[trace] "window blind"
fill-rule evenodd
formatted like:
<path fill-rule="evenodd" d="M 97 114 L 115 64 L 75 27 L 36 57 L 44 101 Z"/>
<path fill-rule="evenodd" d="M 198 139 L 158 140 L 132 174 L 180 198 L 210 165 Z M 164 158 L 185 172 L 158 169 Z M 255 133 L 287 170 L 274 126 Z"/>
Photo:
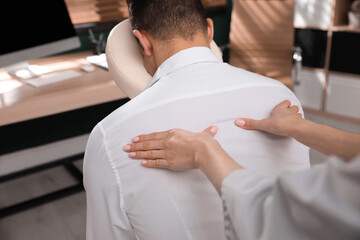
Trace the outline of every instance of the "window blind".
<path fill-rule="evenodd" d="M 107 22 L 120 20 L 128 17 L 128 10 L 126 0 L 65 0 L 69 13 L 71 19 L 73 24 L 81 24 L 99 22 Z M 209 8 L 222 6 L 226 6 L 226 0 L 202 0 L 205 8 Z"/>

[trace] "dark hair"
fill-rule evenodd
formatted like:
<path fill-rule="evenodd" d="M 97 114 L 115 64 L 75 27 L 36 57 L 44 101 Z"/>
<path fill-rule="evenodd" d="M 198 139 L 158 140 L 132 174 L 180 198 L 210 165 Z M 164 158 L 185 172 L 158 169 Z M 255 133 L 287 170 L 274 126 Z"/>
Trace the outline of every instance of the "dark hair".
<path fill-rule="evenodd" d="M 200 33 L 206 34 L 207 28 L 206 16 L 204 8 L 200 0 L 127 0 L 129 11 L 129 16 L 133 29 L 141 30 L 145 30 L 154 38 L 158 40 L 169 40 L 176 36 L 186 39 L 191 39 L 195 34 Z"/>

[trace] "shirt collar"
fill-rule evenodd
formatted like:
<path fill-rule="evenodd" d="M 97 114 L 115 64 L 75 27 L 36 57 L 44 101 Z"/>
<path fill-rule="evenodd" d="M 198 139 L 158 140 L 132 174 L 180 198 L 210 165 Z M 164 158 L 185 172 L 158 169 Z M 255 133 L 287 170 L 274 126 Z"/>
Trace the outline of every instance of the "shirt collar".
<path fill-rule="evenodd" d="M 194 48 L 189 48 L 181 51 L 175 54 L 163 62 L 159 67 L 155 73 L 152 79 L 149 83 L 146 88 L 147 89 L 151 87 L 163 77 L 168 74 L 174 71 L 183 67 L 197 63 L 204 62 L 221 62 L 212 51 L 210 48 L 204 47 L 192 47 Z"/>

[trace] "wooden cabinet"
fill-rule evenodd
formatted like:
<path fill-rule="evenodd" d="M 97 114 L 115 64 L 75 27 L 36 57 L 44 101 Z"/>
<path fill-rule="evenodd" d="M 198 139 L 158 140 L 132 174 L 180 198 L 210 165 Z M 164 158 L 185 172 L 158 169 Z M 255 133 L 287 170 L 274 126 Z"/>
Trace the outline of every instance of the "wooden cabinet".
<path fill-rule="evenodd" d="M 302 48 L 303 52 L 303 69 L 300 75 L 300 85 L 293 89 L 303 104 L 308 110 L 319 114 L 341 118 L 360 123 L 360 29 L 352 28 L 348 26 L 348 12 L 350 8 L 352 0 L 296 0 L 295 5 L 294 25 L 295 29 L 295 40 L 294 45 Z"/>
<path fill-rule="evenodd" d="M 293 88 L 294 91 L 301 102 L 303 107 L 307 107 L 318 111 L 322 111 L 323 89 L 326 80 L 326 76 L 324 71 L 320 69 L 308 68 L 303 68 L 299 75 L 299 79 L 301 79 L 301 85 L 294 85 Z"/>
<path fill-rule="evenodd" d="M 327 29 L 331 24 L 332 6 L 333 8 L 333 0 L 296 0 L 295 4 L 295 8 L 294 25 L 297 27 L 312 28 L 323 29 Z"/>
<path fill-rule="evenodd" d="M 360 75 L 354 75 L 338 73 L 330 72 L 328 79 L 327 94 L 326 102 L 325 107 L 325 111 L 331 113 L 350 117 L 360 119 Z"/>

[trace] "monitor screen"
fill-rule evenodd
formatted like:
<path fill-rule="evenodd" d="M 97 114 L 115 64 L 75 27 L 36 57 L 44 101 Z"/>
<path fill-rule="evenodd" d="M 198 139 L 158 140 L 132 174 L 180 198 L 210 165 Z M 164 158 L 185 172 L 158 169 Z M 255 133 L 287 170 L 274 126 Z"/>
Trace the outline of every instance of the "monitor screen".
<path fill-rule="evenodd" d="M 64 0 L 42 0 L 32 1 L 26 0 L 10 1 L 4 1 L 1 5 L 3 12 L 0 16 L 1 31 L 0 50 L 0 67 L 4 67 L 19 62 L 51 55 L 79 47 L 80 43 L 69 16 Z"/>

